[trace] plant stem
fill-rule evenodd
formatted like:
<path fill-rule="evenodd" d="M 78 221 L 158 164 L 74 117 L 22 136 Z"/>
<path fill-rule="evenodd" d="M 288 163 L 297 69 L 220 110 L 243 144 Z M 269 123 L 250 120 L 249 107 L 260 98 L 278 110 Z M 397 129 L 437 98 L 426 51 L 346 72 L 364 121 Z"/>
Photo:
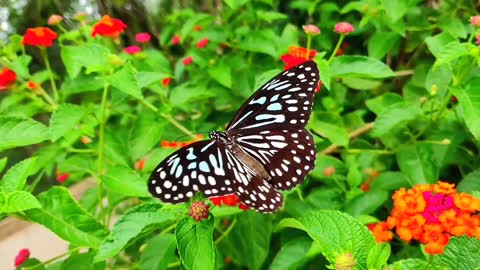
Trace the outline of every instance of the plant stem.
<path fill-rule="evenodd" d="M 374 122 L 370 122 L 359 128 L 350 132 L 348 136 L 350 140 L 359 136 L 369 131 L 373 128 L 375 123 Z M 318 153 L 321 155 L 326 155 L 332 153 L 336 151 L 339 146 L 340 148 L 340 146 L 336 144 L 333 144 L 331 145 L 320 152 Z"/>
<path fill-rule="evenodd" d="M 334 58 L 341 45 L 342 44 L 345 37 L 345 35 L 343 34 L 341 34 L 339 39 L 334 50 L 331 55 L 327 62 L 330 63 L 331 63 L 331 62 Z"/>
<path fill-rule="evenodd" d="M 305 56 L 306 60 L 309 60 L 310 52 L 311 44 L 312 36 L 308 34 L 307 37 L 307 52 Z"/>
<path fill-rule="evenodd" d="M 97 182 L 98 184 L 97 191 L 99 210 L 99 216 L 102 217 L 102 212 L 103 204 L 102 202 L 103 194 L 101 176 L 103 174 L 104 150 L 104 130 L 107 119 L 106 114 L 106 106 L 108 95 L 108 90 L 109 84 L 105 82 L 104 86 L 101 103 L 100 112 L 99 130 L 98 153 L 98 160 L 97 175 L 98 173 Z"/>
<path fill-rule="evenodd" d="M 93 149 L 81 149 L 70 147 L 66 149 L 67 152 L 76 153 L 93 153 L 96 151 Z"/>
<path fill-rule="evenodd" d="M 49 72 L 49 76 L 52 89 L 55 101 L 58 102 L 59 98 L 58 93 L 55 82 L 52 69 L 51 68 L 49 60 L 46 49 L 45 47 L 41 47 L 40 50 L 45 62 L 46 67 Z"/>
<path fill-rule="evenodd" d="M 236 224 L 237 223 L 237 219 L 234 219 L 230 226 L 226 229 L 224 233 L 214 241 L 214 244 L 217 245 L 226 237 L 227 237 Z"/>
<path fill-rule="evenodd" d="M 166 234 L 173 230 L 174 228 L 175 230 L 176 225 L 175 223 L 171 225 L 162 231 L 160 234 Z"/>
<path fill-rule="evenodd" d="M 77 247 L 75 248 L 74 248 L 65 253 L 59 255 L 53 258 L 35 265 L 21 268 L 24 270 L 36 269 L 38 267 L 46 265 L 51 263 L 61 258 L 71 254 L 80 250 L 81 248 L 82 247 Z"/>
<path fill-rule="evenodd" d="M 155 112 L 158 112 L 158 108 L 154 106 L 154 105 L 143 99 L 140 99 L 141 103 L 143 104 L 150 109 Z"/>
<path fill-rule="evenodd" d="M 347 153 L 352 154 L 369 153 L 378 154 L 389 155 L 394 154 L 394 152 L 389 150 L 373 149 L 349 149 L 348 148 Z"/>
<path fill-rule="evenodd" d="M 58 105 L 48 94 L 43 88 L 39 85 L 37 89 L 40 94 L 45 100 L 49 104 L 53 107 L 55 108 L 59 106 Z"/>
<path fill-rule="evenodd" d="M 171 116 L 167 114 L 161 113 L 163 114 L 159 114 L 173 125 L 183 132 L 187 135 L 193 137 L 191 138 L 196 138 L 195 134 L 186 128 L 177 121 Z"/>
<path fill-rule="evenodd" d="M 177 267 L 181 265 L 181 262 L 180 261 L 176 261 L 176 262 L 168 264 L 167 268 L 173 268 Z"/>

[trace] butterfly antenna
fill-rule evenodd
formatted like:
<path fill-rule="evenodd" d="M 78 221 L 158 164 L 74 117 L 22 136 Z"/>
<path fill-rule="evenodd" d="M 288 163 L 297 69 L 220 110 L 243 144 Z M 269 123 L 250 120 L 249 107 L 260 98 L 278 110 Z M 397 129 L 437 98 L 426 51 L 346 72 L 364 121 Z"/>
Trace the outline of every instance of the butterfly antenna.
<path fill-rule="evenodd" d="M 209 134 L 209 132 L 196 132 L 198 133 L 194 133 L 189 135 L 184 135 L 179 137 L 174 141 L 177 142 L 181 139 L 187 137 L 192 137 L 199 134 Z"/>

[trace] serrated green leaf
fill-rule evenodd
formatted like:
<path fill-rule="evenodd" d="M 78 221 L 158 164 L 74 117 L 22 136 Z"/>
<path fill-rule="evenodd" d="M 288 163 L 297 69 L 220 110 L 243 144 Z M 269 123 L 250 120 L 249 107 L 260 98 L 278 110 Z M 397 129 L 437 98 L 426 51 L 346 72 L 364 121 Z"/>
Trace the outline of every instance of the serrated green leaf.
<path fill-rule="evenodd" d="M 114 256 L 124 249 L 127 244 L 136 237 L 148 226 L 161 226 L 168 222 L 175 220 L 175 212 L 162 209 L 162 205 L 155 203 L 151 203 L 147 204 L 143 204 L 133 208 L 123 215 L 113 227 L 110 234 L 102 243 L 95 258 L 95 261 L 102 261 Z"/>
<path fill-rule="evenodd" d="M 1 183 L 0 181 L 1 187 L 2 192 L 9 192 L 23 189 L 25 185 L 27 177 L 35 173 L 37 168 L 35 166 L 37 159 L 36 157 L 32 157 L 19 162 L 13 166 L 7 171 L 3 177 Z"/>
<path fill-rule="evenodd" d="M 439 174 L 438 167 L 435 162 L 431 145 L 423 143 L 417 143 L 412 145 L 407 145 L 400 147 L 396 150 L 396 156 L 397 162 L 401 170 L 407 177 L 408 181 L 411 186 L 418 184 L 428 184 L 435 183 L 438 179 Z"/>
<path fill-rule="evenodd" d="M 305 254 L 309 251 L 312 245 L 312 240 L 308 238 L 302 237 L 298 237 L 300 238 L 295 238 L 283 245 L 275 256 L 271 264 L 270 265 L 269 270 L 291 270 L 300 269 L 300 268 L 306 260 Z"/>
<path fill-rule="evenodd" d="M 75 78 L 81 71 L 82 67 L 86 67 L 86 73 L 87 73 L 105 70 L 106 68 L 111 66 L 108 61 L 109 50 L 105 47 L 101 45 L 93 43 L 86 43 L 77 46 L 71 45 L 67 45 L 61 46 L 61 57 L 70 78 Z"/>
<path fill-rule="evenodd" d="M 449 43 L 457 40 L 449 34 L 445 32 L 444 32 L 437 35 L 431 37 L 427 37 L 425 40 L 426 45 L 427 44 L 428 48 L 432 54 L 436 57 L 440 57 L 440 55 L 442 51 L 444 46 Z"/>
<path fill-rule="evenodd" d="M 30 193 L 23 191 L 14 191 L 12 192 L 6 193 L 3 199 L 4 205 L 0 204 L 0 213 L 8 213 L 21 212 L 30 209 L 36 208 L 40 208 L 41 206 L 37 199 Z"/>
<path fill-rule="evenodd" d="M 390 270 L 433 270 L 431 265 L 429 265 L 426 261 L 418 259 L 404 259 L 395 262 L 389 265 L 388 268 Z"/>
<path fill-rule="evenodd" d="M 377 244 L 372 248 L 368 254 L 367 261 L 367 265 L 368 269 L 383 269 L 383 268 L 386 264 L 388 259 L 389 259 L 391 252 L 391 248 L 389 244 L 387 243 L 380 243 L 382 244 Z"/>
<path fill-rule="evenodd" d="M 342 254 L 348 253 L 352 254 L 353 258 L 356 262 L 356 266 L 360 269 L 366 269 L 367 263 L 367 257 L 370 250 L 374 247 L 375 243 L 373 236 L 367 228 L 354 218 L 338 211 L 326 210 L 319 211 L 310 213 L 298 219 L 304 226 L 306 231 L 313 240 L 317 241 L 320 245 L 322 254 L 331 262 L 335 262 L 338 256 Z"/>
<path fill-rule="evenodd" d="M 79 205 L 72 196 L 69 190 L 63 187 L 56 186 L 51 188 L 47 191 L 40 194 L 38 198 L 43 208 L 35 209 L 30 209 L 25 212 L 28 219 L 34 222 L 41 224 L 63 239 L 75 245 L 86 247 L 98 248 L 101 243 L 101 238 L 106 235 L 107 231 L 104 226 L 98 223 L 96 219 L 83 209 Z"/>
<path fill-rule="evenodd" d="M 480 191 L 480 169 L 476 169 L 465 176 L 464 177 L 457 186 L 457 190 L 460 192 Z"/>
<path fill-rule="evenodd" d="M 396 33 L 392 32 L 376 32 L 368 39 L 368 55 L 377 59 L 381 59 L 395 48 L 399 43 L 402 37 Z"/>
<path fill-rule="evenodd" d="M 310 122 L 310 126 L 318 133 L 327 138 L 334 144 L 344 146 L 348 146 L 349 140 L 348 132 L 343 126 L 342 119 L 333 113 L 325 113 L 319 112 L 321 113 L 314 113 L 311 118 Z"/>
<path fill-rule="evenodd" d="M 222 64 L 218 64 L 218 65 L 213 66 L 208 69 L 208 73 L 212 79 L 213 79 L 224 86 L 228 88 L 232 88 L 232 83 L 231 70 L 230 66 Z"/>
<path fill-rule="evenodd" d="M 148 192 L 146 179 L 142 178 L 137 172 L 132 169 L 125 167 L 117 166 L 115 167 L 110 167 L 105 175 L 101 175 L 102 183 L 108 190 L 124 195 L 128 196 L 145 197 L 151 197 L 150 193 Z"/>
<path fill-rule="evenodd" d="M 100 263 L 94 264 L 93 261 L 94 255 L 91 251 L 86 253 L 82 253 L 74 254 L 70 255 L 67 259 L 62 262 L 60 266 L 60 270 L 100 270 L 105 269 L 105 267 L 104 263 Z"/>
<path fill-rule="evenodd" d="M 480 266 L 480 253 L 478 252 L 480 249 L 480 240 L 476 238 L 470 238 L 466 236 L 460 237 L 454 237 L 450 238 L 449 242 L 445 249 L 443 253 L 433 257 L 433 261 L 432 264 L 441 267 L 445 267 L 446 269 L 471 270 L 477 270 Z"/>
<path fill-rule="evenodd" d="M 65 80 L 62 84 L 60 91 L 64 94 L 68 95 L 80 93 L 91 92 L 96 91 L 103 88 L 104 82 L 93 75 L 88 75 L 80 73 L 79 75 L 74 78 L 65 78 Z"/>
<path fill-rule="evenodd" d="M 391 93 L 386 93 L 382 95 L 371 99 L 370 99 L 365 102 L 368 108 L 373 112 L 378 115 L 389 107 L 394 104 L 403 102 L 403 98 L 399 95 Z"/>
<path fill-rule="evenodd" d="M 396 103 L 390 106 L 381 112 L 378 116 L 375 122 L 375 125 L 372 131 L 371 135 L 377 137 L 385 136 L 397 128 L 407 124 L 409 122 L 415 120 L 422 115 L 422 110 L 416 105 L 403 102 L 399 103 Z"/>
<path fill-rule="evenodd" d="M 126 94 L 130 95 L 138 99 L 144 99 L 138 82 L 136 76 L 135 72 L 131 64 L 128 63 L 123 66 L 123 68 L 111 75 L 104 78 L 109 84 Z"/>
<path fill-rule="evenodd" d="M 374 58 L 355 55 L 357 56 L 342 56 L 334 58 L 334 59 L 330 65 L 331 76 L 334 78 L 348 76 L 354 77 L 373 78 L 386 78 L 395 76 L 394 72 L 386 65 L 380 61 Z"/>
<path fill-rule="evenodd" d="M 175 233 L 177 241 L 177 245 L 182 263 L 187 270 L 200 270 L 204 269 L 207 270 L 214 269 L 215 263 L 215 250 L 213 242 L 214 219 L 211 216 L 209 219 L 198 222 L 196 222 L 190 217 L 185 217 L 177 222 Z"/>
<path fill-rule="evenodd" d="M 41 123 L 31 119 L 15 117 L 5 116 L 0 116 L 0 134 L 2 134 L 2 138 L 0 141 L 0 151 L 8 149 L 17 147 L 30 145 L 39 143 L 49 138 L 49 132 L 47 127 Z"/>
<path fill-rule="evenodd" d="M 407 0 L 382 0 L 381 2 L 383 7 L 386 12 L 387 15 L 393 22 L 398 20 L 403 17 L 406 13 L 408 9 L 409 5 L 409 1 Z"/>
<path fill-rule="evenodd" d="M 77 105 L 65 103 L 58 107 L 52 115 L 49 128 L 50 130 L 51 140 L 54 142 L 67 133 L 71 131 L 82 118 L 85 114 L 83 107 Z"/>
<path fill-rule="evenodd" d="M 155 146 L 160 142 L 161 136 L 165 133 L 165 129 L 166 121 L 159 121 L 158 116 L 151 112 L 147 111 L 138 116 L 129 135 L 129 147 L 132 159 L 136 161 L 148 152 Z"/>
<path fill-rule="evenodd" d="M 463 110 L 464 120 L 468 128 L 473 135 L 477 140 L 480 140 L 480 94 L 478 90 L 480 87 L 480 77 L 476 77 L 469 81 L 467 85 L 464 89 L 456 88 L 451 89 L 452 93 L 457 97 L 458 102 Z"/>
<path fill-rule="evenodd" d="M 324 85 L 329 91 L 331 88 L 331 75 L 330 66 L 327 60 L 323 59 L 321 59 L 316 61 L 317 65 L 318 65 L 320 78 L 322 85 Z"/>
<path fill-rule="evenodd" d="M 175 257 L 176 243 L 174 235 L 170 234 L 161 234 L 151 239 L 146 243 L 146 247 L 140 257 L 140 270 L 163 270 L 167 269 L 169 262 Z"/>
<path fill-rule="evenodd" d="M 8 67 L 14 71 L 17 75 L 25 79 L 30 78 L 29 65 L 31 61 L 32 57 L 31 56 L 27 54 L 22 54 L 24 55 L 21 55 L 13 61 L 8 63 Z"/>
<path fill-rule="evenodd" d="M 304 226 L 301 222 L 296 219 L 292 218 L 284 218 L 276 225 L 275 230 L 275 231 L 279 231 L 285 228 L 295 228 L 301 230 L 306 230 Z"/>
<path fill-rule="evenodd" d="M 272 227 L 271 217 L 267 215 L 262 215 L 252 211 L 247 211 L 237 215 L 237 223 L 228 236 L 224 239 L 220 245 L 224 254 L 230 256 L 235 263 L 246 267 L 252 270 L 256 270 L 260 269 L 269 253 L 270 247 L 270 242 Z M 255 227 L 251 225 L 255 223 Z"/>
<path fill-rule="evenodd" d="M 135 75 L 138 83 L 138 87 L 141 88 L 148 86 L 154 83 L 159 83 L 164 79 L 172 76 L 167 73 L 161 72 L 139 72 Z"/>
<path fill-rule="evenodd" d="M 436 60 L 434 66 L 439 66 L 445 64 L 447 64 L 461 57 L 469 54 L 469 52 L 464 44 L 461 43 L 457 41 L 453 41 L 444 45 L 441 50 L 436 56 Z"/>
<path fill-rule="evenodd" d="M 277 44 L 278 36 L 276 36 L 272 32 L 268 30 L 262 31 L 253 31 L 248 34 L 245 39 L 238 43 L 238 49 L 253 52 L 266 54 L 276 58 L 278 55 L 277 47 L 274 45 Z"/>
<path fill-rule="evenodd" d="M 59 163 L 58 168 L 61 172 L 67 172 L 71 173 L 76 172 L 93 173 L 93 172 L 96 167 L 94 167 L 94 161 L 92 157 L 83 155 L 82 154 L 78 154 L 76 155 L 70 156 L 69 158 Z"/>

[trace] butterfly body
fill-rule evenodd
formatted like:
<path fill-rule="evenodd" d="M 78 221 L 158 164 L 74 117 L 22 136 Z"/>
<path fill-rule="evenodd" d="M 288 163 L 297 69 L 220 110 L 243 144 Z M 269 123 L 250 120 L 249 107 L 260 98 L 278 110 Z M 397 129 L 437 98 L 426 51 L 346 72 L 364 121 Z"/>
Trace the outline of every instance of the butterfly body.
<path fill-rule="evenodd" d="M 314 166 L 316 152 L 312 136 L 305 128 L 312 110 L 314 90 L 318 83 L 318 70 L 314 62 L 306 62 L 281 73 L 264 85 L 245 102 L 229 124 L 225 132 L 213 131 L 209 134 L 210 140 L 196 142 L 178 150 L 162 161 L 152 173 L 149 183 L 149 191 L 164 202 L 177 203 L 185 202 L 197 192 L 201 192 L 207 197 L 212 197 L 236 194 L 243 203 L 260 212 L 274 212 L 282 206 L 283 198 L 279 190 L 288 190 L 301 183 Z"/>

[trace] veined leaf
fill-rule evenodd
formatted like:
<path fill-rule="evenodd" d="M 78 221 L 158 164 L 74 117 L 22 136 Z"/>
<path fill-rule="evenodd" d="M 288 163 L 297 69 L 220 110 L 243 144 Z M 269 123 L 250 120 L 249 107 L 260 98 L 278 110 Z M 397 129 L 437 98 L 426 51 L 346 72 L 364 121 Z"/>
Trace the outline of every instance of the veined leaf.
<path fill-rule="evenodd" d="M 177 241 L 178 248 L 182 262 L 186 269 L 191 270 L 199 270 L 206 269 L 204 270 L 214 269 L 215 263 L 215 251 L 213 241 L 214 219 L 213 217 L 196 223 L 191 217 L 185 217 L 177 222 L 175 233 Z"/>
<path fill-rule="evenodd" d="M 65 103 L 58 107 L 56 111 L 52 115 L 50 122 L 50 130 L 51 140 L 54 142 L 67 133 L 72 130 L 81 119 L 85 113 L 84 109 L 80 106 L 72 104 Z"/>
<path fill-rule="evenodd" d="M 21 146 L 36 144 L 41 142 L 49 138 L 49 133 L 47 127 L 41 123 L 31 119 L 15 117 L 4 116 L 0 116 L 0 134 L 2 134 L 2 138 L 0 141 L 0 151 Z"/>

